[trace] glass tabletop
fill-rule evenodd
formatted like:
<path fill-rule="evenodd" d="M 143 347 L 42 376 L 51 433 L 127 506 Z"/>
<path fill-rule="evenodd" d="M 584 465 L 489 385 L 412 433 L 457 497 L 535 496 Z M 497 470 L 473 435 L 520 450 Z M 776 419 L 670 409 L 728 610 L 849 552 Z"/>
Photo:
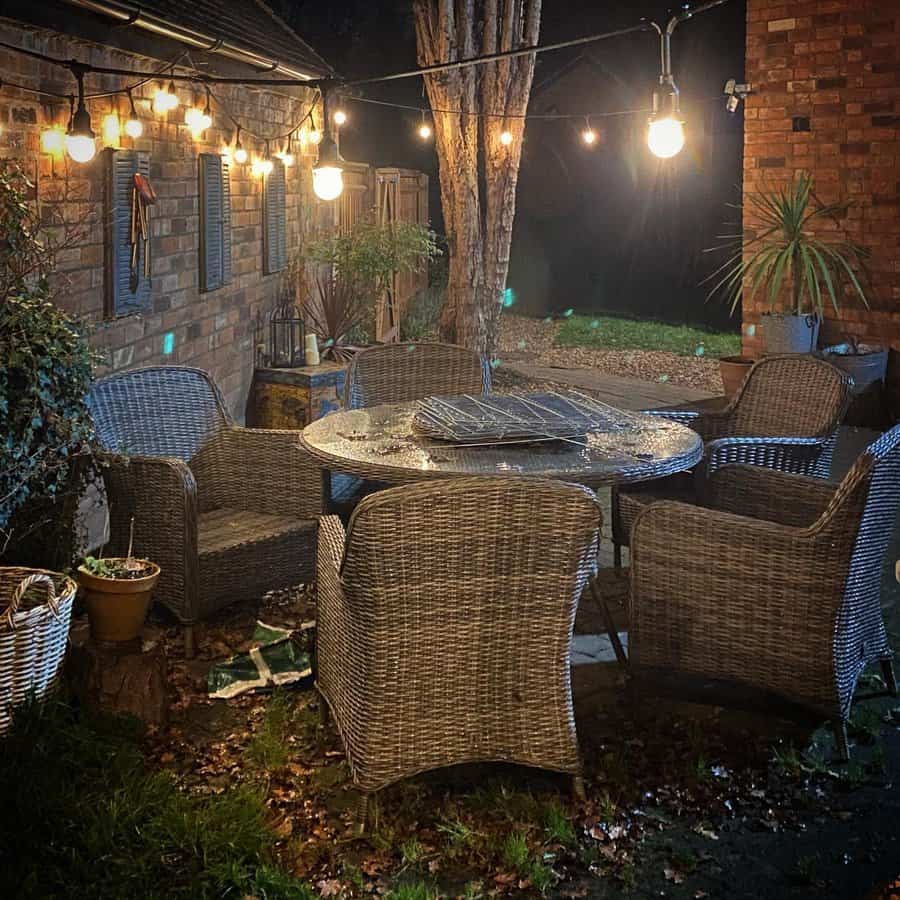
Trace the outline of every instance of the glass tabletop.
<path fill-rule="evenodd" d="M 479 446 L 453 444 L 421 436 L 413 430 L 413 419 L 420 406 L 413 402 L 333 412 L 307 426 L 301 434 L 301 444 L 327 470 L 390 483 L 407 483 L 438 477 L 508 474 L 551 477 L 595 486 L 643 481 L 690 469 L 702 460 L 703 444 L 699 435 L 685 426 L 660 417 L 610 408 L 610 426 L 581 438 Z"/>

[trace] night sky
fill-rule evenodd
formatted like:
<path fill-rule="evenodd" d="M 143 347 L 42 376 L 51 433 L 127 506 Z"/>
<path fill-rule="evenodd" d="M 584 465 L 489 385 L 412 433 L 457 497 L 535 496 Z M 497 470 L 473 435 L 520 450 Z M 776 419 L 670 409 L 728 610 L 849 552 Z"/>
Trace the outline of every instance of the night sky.
<path fill-rule="evenodd" d="M 681 98 L 689 144 L 676 160 L 659 162 L 645 149 L 645 115 L 594 120 L 602 135 L 601 145 L 587 152 L 577 138 L 582 123 L 532 122 L 526 127 L 509 284 L 515 289 L 521 311 L 542 315 L 571 307 L 593 312 L 607 310 L 737 328 L 720 302 L 707 302 L 699 282 L 714 263 L 714 257 L 702 252 L 735 214 L 726 205 L 739 199 L 743 118 L 726 114 L 722 88 L 728 77 L 743 77 L 745 3 L 735 0 L 680 25 L 673 39 L 673 67 Z M 638 34 L 576 49 L 539 55 L 535 75 L 531 111 L 599 112 L 646 107 L 658 75 L 659 43 L 653 34 Z M 416 52 L 410 0 L 332 0 L 327 6 L 316 0 L 280 0 L 275 8 L 347 78 L 366 77 L 416 67 Z M 342 130 L 342 151 L 345 158 L 423 170 L 432 178 L 431 214 L 434 228 L 442 230 L 435 151 L 415 137 L 419 114 L 350 101 L 346 104 L 349 120 Z M 665 24 L 673 7 L 656 2 L 587 2 L 577 0 L 543 0 L 542 44 L 633 25 L 643 16 Z M 368 97 L 427 107 L 421 78 L 366 87 Z"/>

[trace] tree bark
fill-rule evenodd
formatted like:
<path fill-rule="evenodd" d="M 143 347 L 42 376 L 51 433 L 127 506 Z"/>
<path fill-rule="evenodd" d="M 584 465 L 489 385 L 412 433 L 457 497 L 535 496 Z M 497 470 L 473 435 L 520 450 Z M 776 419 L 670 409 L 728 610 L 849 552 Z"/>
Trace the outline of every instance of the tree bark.
<path fill-rule="evenodd" d="M 442 203 L 449 250 L 449 272 L 447 294 L 441 316 L 441 338 L 490 354 L 495 350 L 507 274 L 515 206 L 515 195 L 527 109 L 534 68 L 534 55 L 529 55 L 425 76 L 425 84 L 433 114 Z M 419 63 L 424 66 L 535 45 L 538 41 L 542 0 L 413 0 Z M 500 135 L 506 129 L 514 138 L 508 146 L 501 143 Z"/>

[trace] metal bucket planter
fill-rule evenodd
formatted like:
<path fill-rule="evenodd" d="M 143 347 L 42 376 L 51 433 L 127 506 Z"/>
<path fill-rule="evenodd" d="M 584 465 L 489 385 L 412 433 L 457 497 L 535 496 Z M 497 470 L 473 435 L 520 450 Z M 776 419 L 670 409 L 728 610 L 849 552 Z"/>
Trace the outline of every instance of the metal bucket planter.
<path fill-rule="evenodd" d="M 803 315 L 793 315 L 769 313 L 762 316 L 763 336 L 766 354 L 808 354 L 816 350 L 821 319 L 817 314 Z"/>
<path fill-rule="evenodd" d="M 880 345 L 857 345 L 855 349 L 852 344 L 847 343 L 825 348 L 824 353 L 826 359 L 846 372 L 854 379 L 853 394 L 861 394 L 875 382 L 885 381 L 888 359 L 888 349 Z"/>

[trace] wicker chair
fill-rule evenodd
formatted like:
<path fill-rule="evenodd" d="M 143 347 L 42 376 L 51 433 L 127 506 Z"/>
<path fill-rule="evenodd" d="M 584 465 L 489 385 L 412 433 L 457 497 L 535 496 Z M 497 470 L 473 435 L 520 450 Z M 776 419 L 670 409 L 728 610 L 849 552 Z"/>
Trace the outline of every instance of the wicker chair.
<path fill-rule="evenodd" d="M 480 394 L 490 392 L 490 369 L 479 353 L 456 345 L 421 342 L 377 345 L 363 350 L 355 355 L 350 365 L 345 382 L 345 408 L 358 409 L 382 404 L 412 401 L 436 395 Z"/>
<path fill-rule="evenodd" d="M 640 679 L 649 676 L 657 686 L 712 687 L 714 696 L 726 688 L 743 688 L 741 700 L 758 699 L 760 690 L 787 712 L 829 717 L 834 723 L 841 757 L 848 758 L 846 723 L 858 678 L 869 662 L 880 661 L 889 693 L 897 692 L 880 602 L 885 555 L 900 505 L 900 425 L 870 445 L 837 488 L 823 480 L 744 465 L 728 465 L 710 476 L 705 498 L 711 509 L 668 501 L 655 502 L 640 513 L 633 526 L 630 609 L 630 669 Z"/>
<path fill-rule="evenodd" d="M 694 475 L 683 475 L 665 481 L 613 491 L 612 530 L 616 568 L 621 566 L 621 546 L 628 546 L 631 528 L 638 513 L 648 504 L 664 498 L 694 503 L 699 481 L 723 465 L 744 463 L 792 473 L 828 477 L 838 429 L 851 399 L 852 379 L 831 363 L 809 356 L 768 356 L 753 365 L 733 400 L 723 410 L 706 412 L 691 410 L 647 410 L 648 414 L 661 416 L 686 424 L 701 435 L 705 443 L 704 463 Z"/>
<path fill-rule="evenodd" d="M 436 395 L 449 395 L 489 393 L 491 385 L 490 368 L 479 353 L 456 345 L 423 342 L 384 344 L 364 349 L 353 357 L 345 381 L 344 408 L 359 409 L 383 404 L 413 401 Z M 369 490 L 383 487 L 349 475 L 331 475 L 329 497 L 334 508 L 347 511 Z"/>
<path fill-rule="evenodd" d="M 426 770 L 472 761 L 504 761 L 578 774 L 579 758 L 570 687 L 570 645 L 577 602 L 595 563 L 601 514 L 595 496 L 583 487 L 540 479 L 484 477 L 455 479 L 385 490 L 364 499 L 354 513 L 346 535 L 338 517 L 324 517 L 319 530 L 317 684 L 343 738 L 354 782 L 362 792 L 362 821 L 368 794 L 401 779 Z"/>
<path fill-rule="evenodd" d="M 174 366 L 141 368 L 102 379 L 94 386 L 91 402 L 98 439 L 109 453 L 104 473 L 110 511 L 110 555 L 126 552 L 130 521 L 134 517 L 134 551 L 160 564 L 162 572 L 154 595 L 185 624 L 186 652 L 193 652 L 193 623 L 232 603 L 314 578 L 317 519 L 321 512 L 321 480 L 315 464 L 299 448 L 296 431 L 249 430 L 235 425 L 224 407 L 220 393 L 208 374 L 198 369 Z"/>

